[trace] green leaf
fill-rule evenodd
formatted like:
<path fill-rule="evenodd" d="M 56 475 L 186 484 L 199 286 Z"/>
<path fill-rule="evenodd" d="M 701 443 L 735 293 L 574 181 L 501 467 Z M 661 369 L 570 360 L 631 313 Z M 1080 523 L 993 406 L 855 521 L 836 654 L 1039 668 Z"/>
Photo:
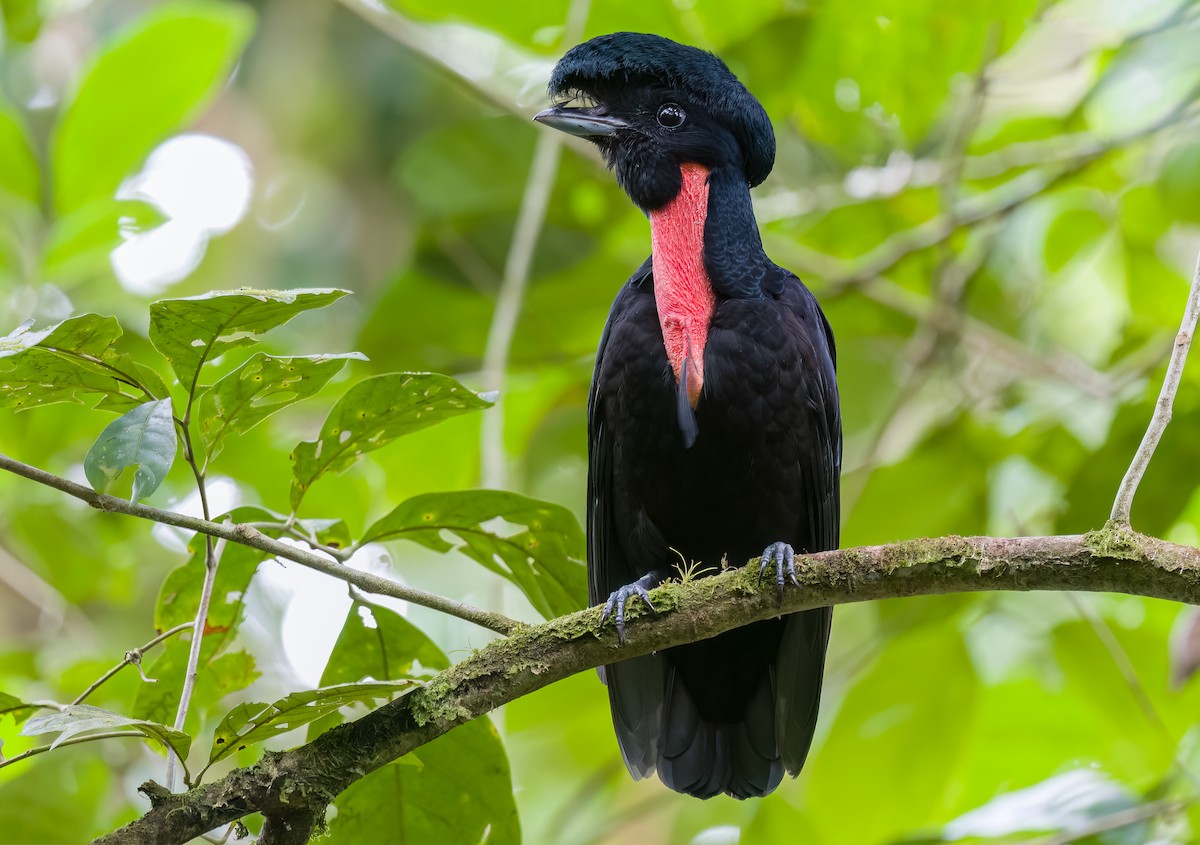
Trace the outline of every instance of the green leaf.
<path fill-rule="evenodd" d="M 122 231 L 138 231 L 154 227 L 163 221 L 162 213 L 157 207 L 140 200 L 107 198 L 93 201 L 74 211 L 57 219 L 51 229 L 44 249 L 42 267 L 46 276 L 58 279 L 88 278 L 109 273 L 111 252 L 122 242 Z"/>
<path fill-rule="evenodd" d="M 1053 272 L 1059 271 L 1073 259 L 1088 252 L 1110 229 L 1110 223 L 1092 207 L 1069 207 L 1056 216 L 1046 231 L 1045 242 L 1044 259 L 1047 269 Z"/>
<path fill-rule="evenodd" d="M 477 719 L 460 726 L 419 749 L 420 768 L 400 762 L 392 763 L 356 782 L 335 799 L 338 815 L 330 821 L 327 841 L 334 845 L 393 842 L 450 845 L 516 845 L 522 841 L 509 767 L 502 741 L 487 719 Z"/>
<path fill-rule="evenodd" d="M 216 382 L 203 396 L 200 403 L 201 432 L 209 457 L 214 457 L 221 451 L 223 438 L 228 434 L 248 431 L 271 414 L 315 394 L 351 359 L 366 360 L 360 353 L 292 357 L 274 357 L 259 353 L 252 357 L 236 370 Z"/>
<path fill-rule="evenodd" d="M 317 720 L 343 706 L 356 703 L 367 703 L 411 690 L 414 684 L 409 681 L 376 681 L 341 685 L 293 693 L 271 704 L 250 702 L 238 705 L 224 717 L 215 732 L 214 741 L 206 769 L 220 760 L 241 749 L 276 737 Z"/>
<path fill-rule="evenodd" d="M 32 43 L 37 37 L 42 25 L 42 18 L 38 8 L 38 0 L 0 0 L 0 15 L 3 19 L 3 26 L 5 34 L 10 41 L 21 43 Z M 5 160 L 1 155 L 0 160 Z"/>
<path fill-rule="evenodd" d="M 883 843 L 935 821 L 958 780 L 958 757 L 966 752 L 980 687 L 962 638 L 952 624 L 926 625 L 889 642 L 872 668 L 850 690 L 837 714 L 829 735 L 810 762 L 808 804 L 813 809 L 813 817 L 829 842 Z M 872 813 L 863 813 L 858 799 L 864 794 L 872 795 Z M 938 738 L 939 754 L 928 754 L 930 736 Z"/>
<path fill-rule="evenodd" d="M 257 290 L 240 289 L 231 291 L 215 291 L 194 297 L 161 300 L 151 304 L 149 337 L 154 345 L 169 361 L 183 387 L 190 392 L 197 382 L 200 366 L 232 348 L 255 344 L 262 334 L 287 322 L 302 312 L 330 305 L 349 292 L 338 289 Z"/>
<path fill-rule="evenodd" d="M 0 718 L 7 715 L 11 715 L 18 726 L 34 711 L 38 709 L 38 705 L 30 704 L 4 692 L 0 692 Z"/>
<path fill-rule="evenodd" d="M 152 494 L 164 480 L 176 454 L 176 439 L 171 401 L 167 398 L 142 404 L 115 420 L 106 427 L 85 457 L 84 468 L 89 482 L 97 492 L 105 493 L 127 467 L 137 465 L 130 502 L 135 503 Z"/>
<path fill-rule="evenodd" d="M 19 774 L 0 785 L 0 830 L 4 831 L 5 841 L 16 843 L 66 843 L 86 842 L 111 830 L 111 797 L 120 786 L 122 779 L 118 769 L 104 761 L 101 756 L 83 751 L 77 754 L 44 755 L 21 766 Z"/>
<path fill-rule="evenodd" d="M 253 28 L 253 13 L 243 4 L 193 1 L 165 3 L 107 41 L 84 72 L 78 90 L 62 115 L 52 145 L 56 209 L 62 214 L 74 211 L 92 200 L 112 198 L 122 181 L 140 165 L 153 148 L 172 133 L 194 120 L 226 81 Z"/>
<path fill-rule="evenodd" d="M 385 374 L 363 380 L 350 389 L 335 405 L 324 422 L 318 440 L 301 442 L 292 453 L 294 479 L 291 490 L 291 505 L 296 508 L 309 488 L 320 476 L 329 471 L 340 472 L 349 467 L 364 453 L 378 448 L 399 437 L 461 414 L 489 407 L 493 400 L 474 392 L 448 376 L 432 373 L 402 373 Z"/>
<path fill-rule="evenodd" d="M 107 730 L 128 727 L 174 750 L 181 759 L 185 759 L 190 748 L 191 737 L 184 733 L 154 722 L 131 718 L 100 708 L 84 704 L 62 706 L 61 710 L 29 719 L 20 732 L 26 737 L 58 732 L 58 736 L 51 745 L 51 750 L 69 738 L 93 730 L 103 729 Z"/>
<path fill-rule="evenodd" d="M 197 732 L 221 699 L 233 692 L 244 690 L 259 676 L 253 658 L 244 651 L 218 653 L 218 649 L 226 642 L 226 638 L 206 636 L 202 645 L 198 674 L 185 729 Z M 178 705 L 189 655 L 190 644 L 186 639 L 174 638 L 164 646 L 162 653 L 145 671 L 156 683 L 143 683 L 138 686 L 131 712 L 135 717 L 160 722 L 173 722 Z"/>
<path fill-rule="evenodd" d="M 40 203 L 40 174 L 37 157 L 22 119 L 0 100 L 0 160 L 5 164 L 0 170 L 0 195 L 7 193 L 37 207 Z"/>
<path fill-rule="evenodd" d="M 0 340 L 0 407 L 21 410 L 62 402 L 84 402 L 91 393 L 132 400 L 123 390 L 135 391 L 111 368 L 116 357 L 111 346 L 122 333 L 116 319 L 93 314 L 74 317 L 43 330 L 30 330 L 30 323 L 23 324 Z"/>
<path fill-rule="evenodd" d="M 334 843 L 384 842 L 430 842 L 471 845 L 485 841 L 492 845 L 521 842 L 507 755 L 502 742 L 486 716 L 461 726 L 356 783 L 336 799 L 338 815 L 330 824 L 329 836 Z M 353 603 L 321 679 L 322 685 L 359 680 L 365 677 L 394 679 L 425 676 L 427 670 L 441 671 L 451 665 L 445 655 L 423 632 L 393 610 L 365 601 Z M 336 713 L 310 726 L 309 739 L 341 718 Z M 453 813 L 438 810 L 452 806 Z"/>
<path fill-rule="evenodd" d="M 450 662 L 441 650 L 418 628 L 394 610 L 360 599 L 351 606 L 321 678 L 322 686 L 352 683 L 368 678 L 388 680 L 427 678 L 428 674 L 449 668 Z"/>
<path fill-rule="evenodd" d="M 1173 148 L 1165 159 L 1157 185 L 1162 198 L 1163 205 L 1171 217 L 1190 222 L 1200 222 L 1200 143 L 1190 143 Z"/>
<path fill-rule="evenodd" d="M 213 644 L 218 653 L 235 635 L 242 620 L 245 595 L 261 561 L 268 556 L 265 552 L 242 544 L 230 543 L 225 546 L 218 568 L 205 627 L 205 642 Z M 153 625 L 160 630 L 166 630 L 196 618 L 205 575 L 206 542 L 203 536 L 195 535 L 187 545 L 191 556 L 187 563 L 172 570 L 163 582 L 155 608 Z M 228 518 L 234 523 L 276 520 L 278 516 L 261 508 L 242 507 L 215 518 L 219 523 Z"/>
<path fill-rule="evenodd" d="M 404 538 L 443 553 L 455 549 L 518 586 L 537 610 L 549 619 L 587 607 L 584 536 L 573 514 L 561 506 L 502 491 L 479 490 L 419 495 L 402 503 L 366 531 L 362 543 Z M 525 530 L 502 532 L 484 526 L 497 518 L 516 526 L 523 526 Z M 457 545 L 444 538 L 443 533 L 454 534 L 461 542 Z"/>

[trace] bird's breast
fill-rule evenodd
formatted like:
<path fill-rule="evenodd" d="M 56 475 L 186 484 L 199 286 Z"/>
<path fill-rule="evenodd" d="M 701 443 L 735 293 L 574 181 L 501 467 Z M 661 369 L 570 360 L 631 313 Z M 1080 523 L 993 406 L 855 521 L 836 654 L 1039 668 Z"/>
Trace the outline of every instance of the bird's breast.
<path fill-rule="evenodd" d="M 684 361 L 687 360 L 688 395 L 691 406 L 696 407 L 704 381 L 704 353 L 716 299 L 712 284 L 704 265 L 704 231 L 708 208 L 708 169 L 696 164 L 685 164 L 681 167 L 682 189 L 668 205 L 650 214 L 655 299 L 666 352 L 677 382 L 682 378 Z"/>

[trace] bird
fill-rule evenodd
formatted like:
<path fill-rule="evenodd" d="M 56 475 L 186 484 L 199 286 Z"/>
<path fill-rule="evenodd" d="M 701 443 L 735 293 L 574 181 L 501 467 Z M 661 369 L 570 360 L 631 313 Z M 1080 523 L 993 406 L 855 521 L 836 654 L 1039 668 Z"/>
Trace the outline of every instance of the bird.
<path fill-rule="evenodd" d="M 639 601 L 653 609 L 649 591 L 687 566 L 703 575 L 759 558 L 759 577 L 774 578 L 781 595 L 787 580 L 797 585 L 794 554 L 836 549 L 839 539 L 842 436 L 833 331 L 814 296 L 795 274 L 771 262 L 763 248 L 749 193 L 773 170 L 775 133 L 764 107 L 715 54 L 652 34 L 620 32 L 593 38 L 568 50 L 553 68 L 548 90 L 553 105 L 534 116 L 536 122 L 594 142 L 628 198 L 649 217 L 651 254 L 618 291 L 600 340 L 588 402 L 587 558 L 590 601 L 601 604 L 624 640 L 626 604 Z M 607 688 L 619 751 L 635 780 L 656 774 L 669 789 L 704 799 L 723 793 L 741 799 L 767 795 L 804 765 L 814 734 L 833 609 L 826 607 L 753 623 L 702 641 L 604 665 L 598 670 Z"/>

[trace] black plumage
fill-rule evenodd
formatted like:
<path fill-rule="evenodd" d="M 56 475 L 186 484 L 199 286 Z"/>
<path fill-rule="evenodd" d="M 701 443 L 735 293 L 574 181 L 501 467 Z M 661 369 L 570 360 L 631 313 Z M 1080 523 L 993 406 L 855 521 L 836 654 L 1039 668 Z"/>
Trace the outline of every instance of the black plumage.
<path fill-rule="evenodd" d="M 795 552 L 832 549 L 838 545 L 841 438 L 833 335 L 814 297 L 794 275 L 771 262 L 762 249 L 748 189 L 768 176 L 776 149 L 771 125 L 762 107 L 716 56 L 651 35 L 617 33 L 577 45 L 558 63 L 551 81 L 552 96 L 583 95 L 592 105 L 548 108 L 537 119 L 597 142 L 630 198 L 651 217 L 656 250 L 616 296 L 599 348 L 589 404 L 588 550 L 590 600 L 607 601 L 621 626 L 623 605 L 667 577 L 682 560 L 716 572 L 724 560 L 735 566 L 762 554 L 781 589 Z M 804 764 L 815 726 L 832 609 L 824 608 L 747 626 L 712 639 L 604 667 L 618 742 L 629 770 L 639 779 L 655 771 L 670 788 L 704 798 L 724 792 L 739 798 L 765 795 Z M 702 226 L 702 239 L 687 239 Z"/>

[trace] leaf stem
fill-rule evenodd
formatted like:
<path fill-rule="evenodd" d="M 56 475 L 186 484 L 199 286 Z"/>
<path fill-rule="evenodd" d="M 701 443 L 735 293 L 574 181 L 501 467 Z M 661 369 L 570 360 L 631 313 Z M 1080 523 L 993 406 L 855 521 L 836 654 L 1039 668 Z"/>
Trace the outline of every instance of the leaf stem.
<path fill-rule="evenodd" d="M 155 646 L 193 626 L 192 621 L 181 624 L 161 633 L 144 645 L 126 652 L 123 660 L 109 670 L 86 689 L 72 702 L 73 706 L 80 704 L 103 684 L 114 676 L 127 665 L 139 664 L 144 653 Z"/>
<path fill-rule="evenodd" d="M 146 739 L 146 735 L 136 731 L 111 731 L 72 737 L 52 745 L 38 746 L 8 759 L 0 760 L 0 769 L 37 755 L 45 753 L 51 750 L 71 745 L 99 740 L 122 737 L 132 737 Z"/>

